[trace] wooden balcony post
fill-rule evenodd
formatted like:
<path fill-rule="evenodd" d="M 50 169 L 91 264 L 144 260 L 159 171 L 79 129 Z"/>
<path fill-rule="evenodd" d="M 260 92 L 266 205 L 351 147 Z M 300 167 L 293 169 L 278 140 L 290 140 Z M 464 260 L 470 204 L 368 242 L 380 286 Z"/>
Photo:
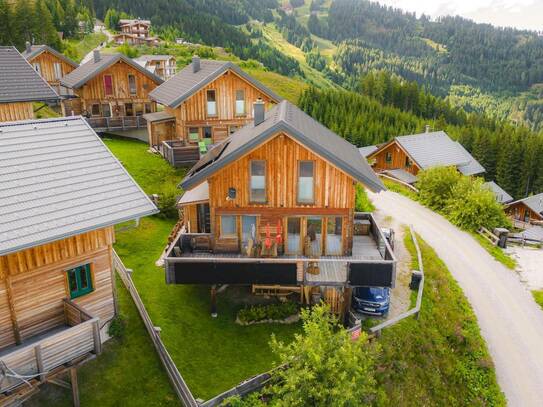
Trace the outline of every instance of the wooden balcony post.
<path fill-rule="evenodd" d="M 100 331 L 99 322 L 97 319 L 93 324 L 93 329 L 94 349 L 94 353 L 98 356 L 101 352 L 101 344 Z"/>
<path fill-rule="evenodd" d="M 34 349 L 35 351 L 36 362 L 39 375 L 39 380 L 44 382 L 45 378 L 45 372 L 43 362 L 42 352 L 41 345 L 37 344 Z"/>
<path fill-rule="evenodd" d="M 77 371 L 75 367 L 74 367 L 70 369 L 70 377 L 72 392 L 73 399 L 73 403 L 74 407 L 79 407 L 80 405 L 79 393 L 77 377 Z"/>

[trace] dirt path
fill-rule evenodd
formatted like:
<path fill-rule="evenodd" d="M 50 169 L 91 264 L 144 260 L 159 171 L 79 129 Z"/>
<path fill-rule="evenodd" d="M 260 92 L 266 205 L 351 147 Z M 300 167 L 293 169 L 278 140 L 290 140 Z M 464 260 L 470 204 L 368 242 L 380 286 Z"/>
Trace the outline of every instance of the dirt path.
<path fill-rule="evenodd" d="M 395 193 L 389 191 L 369 195 L 381 216 L 391 216 L 402 223 L 411 224 L 427 243 L 431 245 L 446 264 L 453 276 L 457 280 L 473 308 L 478 320 L 482 335 L 486 341 L 495 364 L 498 381 L 511 406 L 543 406 L 543 313 L 532 299 L 531 295 L 515 274 L 496 261 L 468 234 L 459 230 L 442 217 L 417 203 Z"/>

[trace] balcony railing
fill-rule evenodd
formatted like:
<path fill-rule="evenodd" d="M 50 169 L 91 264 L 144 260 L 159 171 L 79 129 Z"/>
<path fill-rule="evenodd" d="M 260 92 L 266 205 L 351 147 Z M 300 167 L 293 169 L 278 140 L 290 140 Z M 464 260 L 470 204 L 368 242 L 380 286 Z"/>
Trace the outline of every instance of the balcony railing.
<path fill-rule="evenodd" d="M 87 123 L 96 131 L 101 132 L 101 131 L 124 130 L 146 128 L 147 124 L 146 120 L 141 116 L 125 116 L 121 117 L 94 117 L 86 118 Z"/>

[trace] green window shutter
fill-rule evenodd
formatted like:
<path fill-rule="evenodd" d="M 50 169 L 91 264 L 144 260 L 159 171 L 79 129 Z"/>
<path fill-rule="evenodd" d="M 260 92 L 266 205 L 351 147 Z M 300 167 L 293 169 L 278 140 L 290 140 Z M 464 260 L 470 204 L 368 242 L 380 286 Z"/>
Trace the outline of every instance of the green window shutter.
<path fill-rule="evenodd" d="M 67 271 L 68 281 L 70 293 L 70 298 L 72 299 L 80 297 L 93 291 L 92 281 L 91 277 L 90 268 L 90 263 L 85 265 L 76 267 Z"/>

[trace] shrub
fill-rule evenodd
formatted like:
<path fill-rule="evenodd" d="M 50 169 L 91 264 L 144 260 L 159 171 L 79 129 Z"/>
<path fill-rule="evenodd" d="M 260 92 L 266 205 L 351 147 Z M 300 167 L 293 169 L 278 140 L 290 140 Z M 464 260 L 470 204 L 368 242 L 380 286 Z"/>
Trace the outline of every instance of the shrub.
<path fill-rule="evenodd" d="M 238 318 L 242 323 L 255 322 L 271 319 L 272 320 L 282 320 L 297 313 L 298 309 L 298 305 L 291 301 L 283 303 L 265 305 L 258 305 L 245 308 L 238 311 Z"/>
<path fill-rule="evenodd" d="M 177 200 L 180 193 L 180 190 L 175 187 L 165 189 L 158 194 L 158 203 L 157 205 L 160 212 L 159 216 L 165 218 L 174 219 L 178 218 Z"/>
<path fill-rule="evenodd" d="M 109 336 L 120 339 L 122 339 L 124 336 L 126 328 L 126 322 L 123 316 L 121 315 L 116 315 L 112 320 L 109 326 L 108 331 Z"/>
<path fill-rule="evenodd" d="M 425 205 L 434 210 L 441 211 L 446 207 L 452 197 L 454 187 L 458 182 L 462 176 L 454 167 L 434 167 L 419 172 L 417 176 L 418 180 L 416 185 L 419 191 L 419 200 Z"/>

